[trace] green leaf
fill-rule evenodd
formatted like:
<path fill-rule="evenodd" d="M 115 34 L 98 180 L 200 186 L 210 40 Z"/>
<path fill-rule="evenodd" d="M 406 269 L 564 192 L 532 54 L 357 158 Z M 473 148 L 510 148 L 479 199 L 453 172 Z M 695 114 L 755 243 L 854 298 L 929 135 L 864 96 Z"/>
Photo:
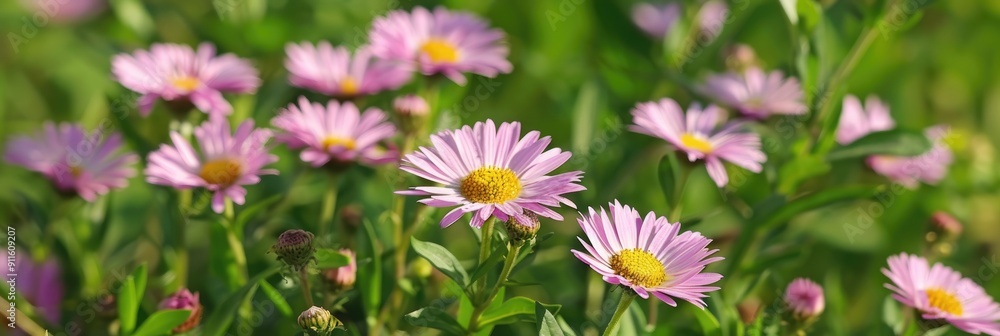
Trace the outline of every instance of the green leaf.
<path fill-rule="evenodd" d="M 331 269 L 346 266 L 350 263 L 350 259 L 348 255 L 343 254 L 336 250 L 327 248 L 321 248 L 316 250 L 315 254 L 316 262 L 317 262 L 316 267 L 319 269 Z"/>
<path fill-rule="evenodd" d="M 781 5 L 789 20 L 789 21 L 793 26 L 798 24 L 798 20 L 797 1 L 795 0 L 779 0 Z"/>
<path fill-rule="evenodd" d="M 835 187 L 801 197 L 782 206 L 777 210 L 762 217 L 758 217 L 756 213 L 751 219 L 751 223 L 761 226 L 761 230 L 767 230 L 782 223 L 789 221 L 798 214 L 837 202 L 871 197 L 875 191 L 875 187 L 863 186 L 850 186 L 848 187 Z"/>
<path fill-rule="evenodd" d="M 149 316 L 132 336 L 147 336 L 168 335 L 172 329 L 180 325 L 186 321 L 191 314 L 191 310 L 160 310 Z"/>
<path fill-rule="evenodd" d="M 275 304 L 275 306 L 282 315 L 288 317 L 292 316 L 292 310 L 290 306 L 284 296 L 275 288 L 266 281 L 266 279 L 262 279 L 259 283 L 260 288 L 265 295 Z"/>
<path fill-rule="evenodd" d="M 801 15 L 802 23 L 807 32 L 811 32 L 822 19 L 822 8 L 815 0 L 798 0 L 796 4 L 798 14 Z"/>
<path fill-rule="evenodd" d="M 139 265 L 136 269 L 134 269 L 131 275 L 135 281 L 135 297 L 137 303 L 141 303 L 143 299 L 146 287 L 147 281 L 147 267 L 144 263 Z"/>
<path fill-rule="evenodd" d="M 685 305 L 693 314 L 697 320 L 702 330 L 702 335 L 722 335 L 722 331 L 719 322 L 713 314 L 706 309 L 702 309 L 692 305 Z"/>
<path fill-rule="evenodd" d="M 443 308 L 450 304 L 440 303 L 414 311 L 404 316 L 404 319 L 413 326 L 422 327 L 427 327 L 441 330 L 451 335 L 462 335 L 466 334 L 464 328 L 452 317 Z"/>
<path fill-rule="evenodd" d="M 535 314 L 535 306 L 537 302 L 532 299 L 524 297 L 514 297 L 505 301 L 498 307 L 488 309 L 480 318 L 480 325 L 499 325 L 515 323 L 521 321 L 533 321 Z M 557 313 L 561 306 L 557 305 L 548 305 L 547 308 L 552 310 Z"/>
<path fill-rule="evenodd" d="M 872 155 L 915 156 L 925 153 L 931 149 L 932 144 L 926 136 L 920 133 L 902 130 L 891 130 L 871 133 L 847 145 L 834 148 L 827 155 L 828 161 L 866 157 Z"/>
<path fill-rule="evenodd" d="M 281 267 L 275 266 L 260 273 L 255 276 L 242 288 L 232 294 L 224 300 L 222 304 L 218 305 L 215 311 L 203 324 L 201 336 L 220 336 L 225 334 L 233 320 L 240 306 L 249 298 L 253 296 L 262 281 L 279 271 Z"/>
<path fill-rule="evenodd" d="M 469 276 L 455 256 L 450 253 L 447 249 L 442 246 L 429 242 L 423 242 L 411 236 L 411 245 L 415 252 L 426 259 L 436 268 L 464 288 L 468 286 L 469 282 Z"/>
<path fill-rule="evenodd" d="M 588 153 L 590 149 L 589 147 L 593 141 L 594 135 L 594 130 L 597 118 L 601 89 L 600 91 L 596 80 L 591 80 L 584 83 L 579 91 L 573 112 L 573 127 L 571 128 L 573 133 L 573 151 L 576 153 Z"/>
<path fill-rule="evenodd" d="M 494 269 L 499 260 L 507 254 L 507 249 L 505 245 L 500 244 L 496 244 L 488 258 L 482 263 L 475 268 L 469 280 L 469 283 L 473 283 L 483 276 L 487 274 L 490 270 Z"/>
<path fill-rule="evenodd" d="M 377 237 L 371 222 L 366 219 L 363 223 L 363 228 L 357 237 L 358 243 L 358 253 L 368 258 L 369 262 L 359 263 L 357 278 L 363 305 L 366 316 L 366 324 L 373 329 L 381 302 L 381 280 L 382 274 L 380 254 L 377 250 Z"/>
<path fill-rule="evenodd" d="M 661 189 L 667 200 L 667 208 L 671 208 L 676 202 L 680 202 L 680 188 L 678 182 L 683 183 L 681 180 L 681 167 L 678 161 L 676 154 L 672 153 L 667 153 L 660 161 L 658 169 L 658 175 Z"/>
<path fill-rule="evenodd" d="M 153 30 L 154 26 L 152 17 L 143 5 L 141 1 L 135 0 L 111 0 L 110 5 L 116 17 L 129 28 L 139 36 L 147 38 Z"/>
<path fill-rule="evenodd" d="M 783 165 L 779 173 L 780 177 L 779 192 L 787 195 L 794 193 L 799 184 L 807 179 L 822 175 L 830 171 L 832 166 L 822 157 L 811 155 L 798 157 Z"/>
<path fill-rule="evenodd" d="M 136 318 L 138 307 L 138 300 L 136 297 L 136 288 L 134 276 L 130 275 L 125 278 L 118 300 L 119 319 L 121 327 L 121 335 L 130 335 L 134 329 L 136 324 Z"/>
<path fill-rule="evenodd" d="M 887 296 L 883 302 L 883 321 L 894 330 L 894 334 L 899 335 L 904 331 L 906 322 L 898 304 L 896 303 L 895 299 L 890 296 Z"/>
<path fill-rule="evenodd" d="M 543 306 L 539 303 L 535 301 L 535 318 L 538 328 L 537 334 L 540 336 L 564 336 L 563 332 L 559 324 L 551 312 L 550 312 Z"/>
<path fill-rule="evenodd" d="M 562 331 L 565 336 L 577 336 L 577 334 L 569 325 L 563 318 L 562 316 L 556 316 L 556 318 Z"/>

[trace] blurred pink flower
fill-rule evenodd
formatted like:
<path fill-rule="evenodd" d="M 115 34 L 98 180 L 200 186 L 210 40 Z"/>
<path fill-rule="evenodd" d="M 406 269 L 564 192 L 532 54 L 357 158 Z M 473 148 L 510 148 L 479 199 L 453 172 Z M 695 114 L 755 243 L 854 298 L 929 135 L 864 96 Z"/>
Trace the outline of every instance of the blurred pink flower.
<path fill-rule="evenodd" d="M 727 161 L 753 172 L 760 172 L 767 157 L 762 151 L 759 137 L 753 133 L 740 131 L 742 122 L 731 122 L 719 126 L 725 117 L 725 112 L 712 104 L 703 110 L 699 104 L 692 104 L 686 113 L 681 108 L 673 99 L 665 98 L 657 102 L 640 103 L 632 110 L 633 122 L 629 129 L 635 132 L 660 138 L 687 154 L 689 161 L 704 160 L 708 173 L 718 186 L 722 187 L 728 184 L 729 179 L 722 161 Z"/>
<path fill-rule="evenodd" d="M 337 290 L 342 290 L 352 288 L 356 281 L 357 266 L 355 252 L 349 249 L 340 249 L 339 252 L 347 256 L 350 260 L 348 265 L 336 268 L 325 270 L 323 274 L 327 281 Z"/>
<path fill-rule="evenodd" d="M 723 278 L 719 273 L 701 273 L 710 263 L 723 260 L 722 256 L 708 258 L 717 251 L 706 248 L 711 241 L 697 232 L 687 231 L 680 233 L 680 223 L 671 223 L 664 217 L 649 211 L 644 218 L 634 209 L 626 205 L 621 205 L 617 200 L 609 205 L 610 210 L 589 208 L 589 215 L 580 214 L 578 221 L 590 244 L 578 237 L 586 251 L 570 250 L 574 255 L 602 276 L 605 282 L 629 287 L 642 298 L 649 298 L 650 294 L 671 306 L 677 306 L 675 299 L 682 299 L 704 309 L 707 304 L 701 299 L 707 297 L 704 293 L 718 290 L 720 287 L 708 286 Z"/>
<path fill-rule="evenodd" d="M 902 253 L 888 258 L 888 269 L 883 268 L 882 273 L 892 281 L 884 286 L 892 291 L 892 297 L 901 303 L 918 310 L 922 318 L 928 320 L 942 320 L 963 331 L 972 334 L 1000 335 L 1000 307 L 981 286 L 950 268 L 939 263 L 932 266 L 922 257 Z"/>
<path fill-rule="evenodd" d="M 304 97 L 300 97 L 298 105 L 291 104 L 272 120 L 272 125 L 284 132 L 277 135 L 276 139 L 293 149 L 304 149 L 299 157 L 304 161 L 311 163 L 315 168 L 331 162 L 339 164 L 357 161 L 369 165 L 377 165 L 396 162 L 399 158 L 399 153 L 387 140 L 396 134 L 396 127 L 389 122 L 387 115 L 377 108 L 368 108 L 362 114 L 352 102 L 340 103 L 332 99 L 326 106 L 318 103 L 311 103 Z"/>
<path fill-rule="evenodd" d="M 785 302 L 795 317 L 803 320 L 815 317 L 819 315 L 823 312 L 825 304 L 824 294 L 822 287 L 810 280 L 805 278 L 797 278 L 790 283 L 786 290 L 784 297 Z"/>
<path fill-rule="evenodd" d="M 103 11 L 107 6 L 107 0 L 21 0 L 27 9 L 39 13 L 44 13 L 57 22 L 68 23 L 83 20 L 91 17 Z"/>
<path fill-rule="evenodd" d="M 490 28 L 486 22 L 471 13 L 451 11 L 439 6 L 432 12 L 422 7 L 416 7 L 409 13 L 397 10 L 375 20 L 370 36 L 372 53 L 377 57 L 392 61 L 414 64 L 419 71 L 425 75 L 442 74 L 461 86 L 467 82 L 464 73 L 469 72 L 489 77 L 495 77 L 501 73 L 509 73 L 513 67 L 507 59 L 509 49 L 502 41 L 506 35 L 502 31 Z"/>
<path fill-rule="evenodd" d="M 858 97 L 851 95 L 846 95 L 843 101 L 842 111 L 837 129 L 836 136 L 838 143 L 845 145 L 850 143 L 872 132 L 889 130 L 894 128 L 895 124 L 890 114 L 888 106 L 875 96 L 869 96 L 863 107 Z"/>
<path fill-rule="evenodd" d="M 162 144 L 159 149 L 149 154 L 147 167 L 145 172 L 147 181 L 153 184 L 170 186 L 179 189 L 203 187 L 213 192 L 212 207 L 215 212 L 223 213 L 226 197 L 238 204 L 244 204 L 246 191 L 242 186 L 260 183 L 260 175 L 277 174 L 278 170 L 262 168 L 266 165 L 277 161 L 278 157 L 268 153 L 265 144 L 271 137 L 271 131 L 266 129 L 254 129 L 253 120 L 247 120 L 240 124 L 235 133 L 231 133 L 229 123 L 224 118 L 205 122 L 194 130 L 200 150 L 196 152 L 189 142 L 179 133 L 171 132 L 170 136 L 173 142 L 173 146 Z"/>
<path fill-rule="evenodd" d="M 793 115 L 804 114 L 808 109 L 803 100 L 803 92 L 796 78 L 785 78 L 779 70 L 767 73 L 756 67 L 751 67 L 743 73 L 731 73 L 712 75 L 707 78 L 703 91 L 727 106 L 737 109 L 746 116 L 757 119 L 763 119 L 775 114 L 789 114 Z"/>
<path fill-rule="evenodd" d="M 222 96 L 223 92 L 242 93 L 254 93 L 261 83 L 257 70 L 246 60 L 231 54 L 216 55 L 215 47 L 209 43 L 202 43 L 196 51 L 187 45 L 169 44 L 153 44 L 149 51 L 139 50 L 132 54 L 120 54 L 115 56 L 112 62 L 112 71 L 117 81 L 127 88 L 141 94 L 138 103 L 142 116 L 148 115 L 156 101 L 160 99 L 180 105 L 192 104 L 200 110 L 215 117 L 225 116 L 232 112 L 231 104 Z"/>
<path fill-rule="evenodd" d="M 104 138 L 105 134 L 96 131 L 88 135 L 81 126 L 74 124 L 63 124 L 57 125 L 51 122 L 45 122 L 43 131 L 31 136 L 18 136 L 8 142 L 3 158 L 9 162 L 43 174 L 61 191 L 75 193 L 87 201 L 93 201 L 110 190 L 127 186 L 129 178 L 135 175 L 134 164 L 139 161 L 139 157 L 131 153 L 122 153 L 122 140 L 119 134 L 113 133 Z"/>
<path fill-rule="evenodd" d="M 38 263 L 28 254 L 18 254 L 16 272 L 16 288 L 19 296 L 35 307 L 37 315 L 44 317 L 47 323 L 55 325 L 61 321 L 61 305 L 64 298 L 65 290 L 62 273 L 58 261 L 52 257 Z"/>
<path fill-rule="evenodd" d="M 710 40 L 713 40 L 720 35 L 724 27 L 729 16 L 729 9 L 724 1 L 713 0 L 709 0 L 702 5 L 697 15 L 700 32 Z"/>
<path fill-rule="evenodd" d="M 660 4 L 640 3 L 633 6 L 632 11 L 632 19 L 635 24 L 648 35 L 656 39 L 661 40 L 666 36 L 677 22 L 680 17 L 681 11 L 681 4 L 676 2 L 670 2 L 672 3 Z"/>
<path fill-rule="evenodd" d="M 187 320 L 180 325 L 171 330 L 175 333 L 183 333 L 191 330 L 198 326 L 201 320 L 203 307 L 200 302 L 198 293 L 192 293 L 187 289 L 181 289 L 181 290 L 163 300 L 159 305 L 159 309 L 168 310 L 189 310 L 190 314 Z"/>
<path fill-rule="evenodd" d="M 432 207 L 457 207 L 445 215 L 440 222 L 442 228 L 451 225 L 466 213 L 472 212 L 471 226 L 479 228 L 491 215 L 504 222 L 513 216 L 523 223 L 531 220 L 524 213 L 525 209 L 541 216 L 562 221 L 563 216 L 549 208 L 564 204 L 576 208 L 563 194 L 585 190 L 579 183 L 582 172 L 574 171 L 551 176 L 546 175 L 562 165 L 571 157 L 571 153 L 557 148 L 545 151 L 551 140 L 549 137 L 541 137 L 538 131 L 530 131 L 522 138 L 520 134 L 521 124 L 517 122 L 503 123 L 498 127 L 489 119 L 485 122 L 477 122 L 474 126 L 440 132 L 431 136 L 431 147 L 424 147 L 404 157 L 400 169 L 443 186 L 414 187 L 396 194 L 427 196 L 419 202 Z"/>
<path fill-rule="evenodd" d="M 289 43 L 286 47 L 285 67 L 289 70 L 289 80 L 292 85 L 312 90 L 330 96 L 341 98 L 349 98 L 374 94 L 386 90 L 395 90 L 411 79 L 412 71 L 410 64 L 381 60 L 373 58 L 368 46 L 362 46 L 352 55 L 346 47 L 332 47 L 329 42 L 323 41 L 315 46 L 304 42 L 298 45 Z"/>

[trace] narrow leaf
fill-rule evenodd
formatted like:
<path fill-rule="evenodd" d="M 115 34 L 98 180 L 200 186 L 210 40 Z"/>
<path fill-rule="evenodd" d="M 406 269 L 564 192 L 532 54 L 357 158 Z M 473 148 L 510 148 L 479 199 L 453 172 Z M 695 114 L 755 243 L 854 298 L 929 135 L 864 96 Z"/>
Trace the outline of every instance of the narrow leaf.
<path fill-rule="evenodd" d="M 538 328 L 537 334 L 540 336 L 564 336 L 563 332 L 559 324 L 556 320 L 554 316 L 539 303 L 535 301 L 535 318 Z"/>
<path fill-rule="evenodd" d="M 469 280 L 469 276 L 455 256 L 450 253 L 447 249 L 442 246 L 433 243 L 420 241 L 415 238 L 411 237 L 411 245 L 415 252 L 426 259 L 437 269 L 456 282 L 463 288 L 468 286 Z"/>
<path fill-rule="evenodd" d="M 169 331 L 185 322 L 192 312 L 188 310 L 160 310 L 149 316 L 132 336 L 149 336 L 168 335 Z"/>
<path fill-rule="evenodd" d="M 920 133 L 902 130 L 891 130 L 871 133 L 849 144 L 832 149 L 827 155 L 827 159 L 831 161 L 846 159 L 867 157 L 873 155 L 914 156 L 922 154 L 931 149 L 932 144 L 926 136 Z"/>
<path fill-rule="evenodd" d="M 317 264 L 316 267 L 320 269 L 329 269 L 347 266 L 350 262 L 350 258 L 336 250 L 327 248 L 316 249 L 315 256 Z"/>

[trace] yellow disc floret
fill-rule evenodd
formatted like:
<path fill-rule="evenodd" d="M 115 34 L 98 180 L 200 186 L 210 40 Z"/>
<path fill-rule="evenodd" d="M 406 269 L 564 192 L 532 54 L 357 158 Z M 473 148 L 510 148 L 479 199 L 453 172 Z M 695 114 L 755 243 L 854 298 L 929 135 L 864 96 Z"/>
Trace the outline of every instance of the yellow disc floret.
<path fill-rule="evenodd" d="M 217 160 L 210 161 L 203 165 L 199 174 L 200 177 L 210 184 L 225 186 L 231 185 L 237 181 L 242 172 L 242 165 L 238 161 L 231 159 L 219 159 Z"/>
<path fill-rule="evenodd" d="M 681 137 L 681 144 L 689 148 L 706 154 L 711 153 L 714 149 L 713 145 L 702 137 L 696 136 L 689 133 L 684 133 Z"/>
<path fill-rule="evenodd" d="M 348 150 L 354 150 L 356 147 L 356 142 L 352 139 L 343 137 L 335 136 L 328 136 L 322 139 L 322 145 L 324 150 L 328 150 L 333 147 L 342 147 Z"/>
<path fill-rule="evenodd" d="M 352 77 L 348 76 L 340 81 L 340 90 L 342 95 L 348 96 L 352 96 L 357 94 L 359 89 L 358 83 Z"/>
<path fill-rule="evenodd" d="M 458 50 L 456 48 L 452 43 L 439 39 L 430 39 L 420 47 L 420 51 L 429 57 L 432 62 L 439 63 L 453 63 L 457 61 L 459 56 Z"/>
<path fill-rule="evenodd" d="M 954 295 L 945 290 L 938 288 L 932 288 L 925 291 L 930 305 L 942 311 L 955 316 L 961 316 L 963 313 L 963 306 L 959 299 Z"/>
<path fill-rule="evenodd" d="M 641 249 L 634 248 L 623 250 L 617 253 L 610 258 L 610 266 L 616 273 L 628 280 L 633 284 L 648 288 L 656 287 L 665 282 L 668 278 L 663 265 L 654 255 Z"/>
<path fill-rule="evenodd" d="M 194 90 L 200 85 L 200 81 L 196 78 L 188 76 L 181 76 L 183 77 L 178 77 L 171 80 L 171 84 L 177 89 L 184 92 L 189 92 Z"/>
<path fill-rule="evenodd" d="M 517 198 L 520 194 L 522 187 L 521 182 L 513 171 L 507 168 L 489 167 L 483 167 L 472 172 L 460 181 L 460 189 L 462 196 L 471 201 L 477 203 L 484 203 L 497 204 L 506 202 Z"/>

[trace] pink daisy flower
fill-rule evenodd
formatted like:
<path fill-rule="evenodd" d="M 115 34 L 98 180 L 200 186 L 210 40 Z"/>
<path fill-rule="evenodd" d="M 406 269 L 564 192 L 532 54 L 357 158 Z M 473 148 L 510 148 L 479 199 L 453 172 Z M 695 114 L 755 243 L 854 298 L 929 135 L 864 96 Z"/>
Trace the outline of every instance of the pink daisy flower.
<path fill-rule="evenodd" d="M 373 58 L 368 46 L 361 47 L 352 55 L 346 47 L 333 47 L 325 40 L 315 46 L 308 43 L 287 44 L 285 66 L 289 72 L 289 80 L 292 85 L 312 90 L 330 96 L 341 98 L 349 98 L 374 94 L 386 90 L 395 90 L 411 79 L 412 71 L 408 65 Z"/>
<path fill-rule="evenodd" d="M 202 187 L 213 192 L 212 207 L 215 212 L 223 213 L 226 197 L 238 204 L 244 205 L 246 190 L 243 185 L 257 184 L 260 180 L 260 175 L 277 174 L 277 170 L 262 168 L 266 165 L 278 161 L 277 156 L 269 154 L 264 144 L 271 138 L 271 131 L 266 129 L 254 129 L 254 124 L 252 120 L 245 121 L 231 134 L 229 123 L 224 118 L 205 122 L 194 130 L 194 134 L 198 141 L 200 151 L 196 152 L 190 143 L 179 133 L 171 131 L 172 147 L 164 144 L 157 150 L 149 154 L 147 167 L 145 173 L 149 183 L 183 189 Z"/>
<path fill-rule="evenodd" d="M 128 179 L 136 174 L 133 166 L 139 159 L 137 155 L 130 153 L 122 153 L 122 140 L 120 134 L 112 133 L 105 138 L 99 130 L 88 135 L 81 126 L 74 124 L 63 124 L 57 125 L 51 122 L 45 122 L 43 131 L 33 136 L 21 136 L 13 138 L 7 145 L 4 156 L 6 161 L 43 174 L 61 191 L 75 193 L 87 201 L 94 201 L 100 195 L 108 193 L 111 189 L 124 188 L 128 183 Z"/>
<path fill-rule="evenodd" d="M 944 178 L 953 159 L 953 155 L 944 142 L 948 129 L 942 126 L 935 126 L 925 130 L 925 134 L 933 143 L 932 148 L 926 153 L 912 157 L 905 157 L 885 155 L 876 155 L 868 157 L 866 162 L 875 172 L 888 178 L 908 188 L 916 188 L 920 182 L 935 184 Z M 890 114 L 888 106 L 876 97 L 872 96 L 868 97 L 864 106 L 857 97 L 849 95 L 845 97 L 836 135 L 838 143 L 845 145 L 873 132 L 895 129 L 895 124 Z"/>
<path fill-rule="evenodd" d="M 547 175 L 571 158 L 571 153 L 556 148 L 545 151 L 551 140 L 548 136 L 540 138 L 539 131 L 528 132 L 522 139 L 518 122 L 502 123 L 498 129 L 492 119 L 459 129 L 441 132 L 431 136 L 431 148 L 422 147 L 415 152 L 403 157 L 401 170 L 443 185 L 439 187 L 414 187 L 406 191 L 397 191 L 398 194 L 428 196 L 420 202 L 433 207 L 457 207 L 444 216 L 440 223 L 442 227 L 447 227 L 459 219 L 464 213 L 474 212 L 470 224 L 478 229 L 491 215 L 504 222 L 513 216 L 520 222 L 525 223 L 531 220 L 523 211 L 529 211 L 541 216 L 562 221 L 562 216 L 548 207 L 558 207 L 561 203 L 575 208 L 575 204 L 561 195 L 586 189 L 578 183 L 583 172 L 575 171 L 551 176 Z"/>
<path fill-rule="evenodd" d="M 939 263 L 929 266 L 927 259 L 903 253 L 888 258 L 888 269 L 883 268 L 881 272 L 892 281 L 884 286 L 893 292 L 892 297 L 901 303 L 918 310 L 924 320 L 943 320 L 957 328 L 972 334 L 1000 335 L 1000 306 L 976 283 L 950 268 Z"/>
<path fill-rule="evenodd" d="M 153 44 L 148 51 L 140 50 L 132 54 L 120 54 L 115 56 L 112 62 L 112 71 L 117 81 L 127 88 L 141 94 L 138 103 L 142 116 L 148 115 L 157 99 L 162 99 L 173 105 L 181 107 L 192 104 L 200 110 L 214 116 L 224 116 L 232 113 L 232 107 L 223 97 L 222 92 L 241 93 L 254 93 L 261 83 L 257 71 L 248 61 L 231 54 L 216 55 L 215 47 L 209 43 L 202 43 L 196 51 L 187 45 L 169 44 Z"/>
<path fill-rule="evenodd" d="M 786 114 L 795 115 L 804 114 L 808 109 L 803 100 L 803 92 L 798 81 L 794 78 L 785 78 L 779 70 L 767 73 L 756 67 L 751 67 L 741 74 L 729 72 L 725 74 L 709 76 L 703 89 L 706 93 L 726 105 L 739 110 L 743 114 L 751 118 L 762 119 L 775 114 Z"/>
<path fill-rule="evenodd" d="M 665 98 L 657 102 L 640 103 L 632 110 L 633 120 L 629 130 L 663 139 L 679 150 L 687 154 L 689 161 L 704 160 L 708 173 L 718 186 L 722 187 L 728 184 L 728 176 L 722 161 L 726 161 L 756 173 L 762 171 L 762 163 L 766 161 L 766 156 L 762 151 L 759 137 L 753 133 L 738 131 L 743 124 L 739 122 L 731 122 L 718 127 L 719 123 L 725 118 L 725 112 L 712 104 L 703 110 L 699 104 L 693 104 L 685 113 L 673 99 Z"/>
<path fill-rule="evenodd" d="M 358 161 L 370 165 L 377 165 L 398 161 L 399 153 L 395 149 L 384 146 L 397 130 L 388 120 L 387 115 L 377 108 L 367 108 L 362 115 L 352 102 L 340 103 L 332 99 L 325 107 L 318 103 L 311 103 L 304 97 L 300 97 L 298 105 L 291 104 L 272 120 L 272 125 L 284 131 L 276 139 L 293 149 L 304 149 L 300 155 L 302 160 L 318 167 L 331 162 L 342 164 Z"/>
<path fill-rule="evenodd" d="M 794 316 L 800 319 L 808 319 L 819 315 L 823 312 L 825 304 L 824 294 L 822 287 L 810 280 L 805 278 L 797 278 L 790 283 L 786 290 L 784 297 L 784 301 Z"/>
<path fill-rule="evenodd" d="M 719 273 L 702 273 L 708 264 L 722 260 L 722 257 L 708 257 L 718 251 L 706 248 L 711 241 L 697 232 L 687 231 L 680 233 L 680 223 L 671 223 L 664 217 L 649 211 L 644 218 L 634 209 L 616 201 L 609 204 L 610 213 L 601 207 L 598 212 L 589 207 L 589 215 L 580 214 L 578 221 L 590 244 L 578 237 L 586 251 L 571 250 L 573 254 L 602 276 L 605 282 L 630 288 L 642 298 L 647 298 L 652 295 L 669 305 L 677 306 L 675 299 L 683 299 L 703 309 L 707 306 L 701 298 L 708 297 L 704 293 L 718 290 L 720 287 L 708 286 L 723 278 Z"/>
<path fill-rule="evenodd" d="M 729 8 L 724 1 L 711 0 L 704 3 L 697 13 L 699 28 L 701 32 L 709 41 L 713 40 L 720 35 L 729 17 Z"/>
<path fill-rule="evenodd" d="M 632 19 L 635 24 L 648 35 L 656 39 L 661 40 L 666 36 L 677 22 L 680 17 L 681 7 L 679 3 L 672 2 L 665 4 L 660 4 L 640 3 L 633 6 L 632 13 Z"/>
<path fill-rule="evenodd" d="M 450 11 L 442 7 L 436 8 L 433 12 L 421 7 L 416 7 L 409 13 L 402 11 L 392 11 L 387 16 L 376 19 L 370 34 L 372 52 L 375 56 L 388 60 L 415 64 L 416 68 L 425 75 L 442 74 L 461 86 L 467 82 L 463 73 L 469 72 L 489 77 L 494 77 L 501 73 L 510 73 L 513 65 L 507 60 L 508 47 L 502 43 L 505 35 L 502 31 L 490 28 L 488 24 L 471 13 Z"/>

